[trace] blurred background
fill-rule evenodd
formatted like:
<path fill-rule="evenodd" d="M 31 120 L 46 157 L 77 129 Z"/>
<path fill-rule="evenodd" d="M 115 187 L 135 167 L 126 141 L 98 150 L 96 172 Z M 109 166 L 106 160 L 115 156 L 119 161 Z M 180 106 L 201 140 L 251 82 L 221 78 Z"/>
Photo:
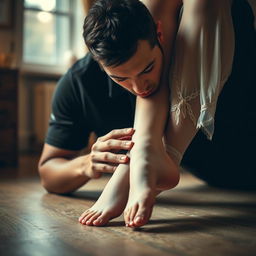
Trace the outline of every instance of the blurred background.
<path fill-rule="evenodd" d="M 17 166 L 19 160 L 19 156 L 28 154 L 38 156 L 41 152 L 44 139 L 47 128 L 51 105 L 51 97 L 58 80 L 77 59 L 83 57 L 86 52 L 82 36 L 82 28 L 84 18 L 94 0 L 0 0 L 0 167 L 4 166 Z"/>

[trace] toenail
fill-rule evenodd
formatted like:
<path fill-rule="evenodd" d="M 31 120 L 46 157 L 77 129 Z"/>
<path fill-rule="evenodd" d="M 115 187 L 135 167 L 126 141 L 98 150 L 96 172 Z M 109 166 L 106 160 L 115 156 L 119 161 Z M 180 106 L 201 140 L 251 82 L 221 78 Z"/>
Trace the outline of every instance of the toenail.
<path fill-rule="evenodd" d="M 135 222 L 138 222 L 142 221 L 142 217 L 136 217 Z"/>

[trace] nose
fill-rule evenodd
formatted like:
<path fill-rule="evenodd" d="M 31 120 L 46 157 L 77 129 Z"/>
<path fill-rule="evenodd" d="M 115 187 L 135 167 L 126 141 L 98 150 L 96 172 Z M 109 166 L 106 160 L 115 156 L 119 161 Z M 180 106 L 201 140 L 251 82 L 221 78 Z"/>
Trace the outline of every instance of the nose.
<path fill-rule="evenodd" d="M 132 87 L 133 91 L 137 94 L 141 94 L 148 91 L 150 86 L 149 85 L 147 81 L 140 79 L 136 79 L 138 80 L 134 80 L 132 83 Z"/>

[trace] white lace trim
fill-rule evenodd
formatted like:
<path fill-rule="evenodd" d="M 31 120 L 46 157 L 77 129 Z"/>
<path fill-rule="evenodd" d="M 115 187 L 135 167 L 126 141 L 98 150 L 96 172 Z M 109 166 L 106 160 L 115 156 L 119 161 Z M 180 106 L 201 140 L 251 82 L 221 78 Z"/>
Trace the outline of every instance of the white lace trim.
<path fill-rule="evenodd" d="M 176 104 L 171 107 L 171 112 L 175 112 L 175 115 L 176 125 L 178 125 L 180 120 L 180 115 L 182 115 L 184 119 L 185 117 L 186 119 L 187 112 L 189 116 L 195 127 L 197 123 L 197 121 L 194 115 L 190 104 L 188 102 L 194 99 L 200 95 L 200 91 L 197 91 L 188 96 L 184 97 L 180 91 L 177 92 L 177 93 L 180 101 Z"/>
<path fill-rule="evenodd" d="M 213 102 L 202 105 L 201 108 L 200 114 L 197 125 L 197 128 L 202 130 L 209 140 L 213 140 L 212 139 L 214 132 L 214 124 L 215 120 L 214 119 L 216 107 L 216 101 L 213 101 Z"/>

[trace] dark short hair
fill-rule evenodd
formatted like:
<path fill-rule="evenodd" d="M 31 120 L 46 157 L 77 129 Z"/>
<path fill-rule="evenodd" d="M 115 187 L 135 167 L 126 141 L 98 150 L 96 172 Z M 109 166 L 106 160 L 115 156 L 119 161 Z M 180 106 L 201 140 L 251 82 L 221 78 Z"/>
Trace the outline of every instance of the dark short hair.
<path fill-rule="evenodd" d="M 117 66 L 129 60 L 136 52 L 139 40 L 147 40 L 153 48 L 158 42 L 156 29 L 156 25 L 150 13 L 143 3 L 138 0 L 96 0 L 85 19 L 83 29 L 83 35 L 85 43 L 96 61 L 101 61 L 106 66 Z"/>

